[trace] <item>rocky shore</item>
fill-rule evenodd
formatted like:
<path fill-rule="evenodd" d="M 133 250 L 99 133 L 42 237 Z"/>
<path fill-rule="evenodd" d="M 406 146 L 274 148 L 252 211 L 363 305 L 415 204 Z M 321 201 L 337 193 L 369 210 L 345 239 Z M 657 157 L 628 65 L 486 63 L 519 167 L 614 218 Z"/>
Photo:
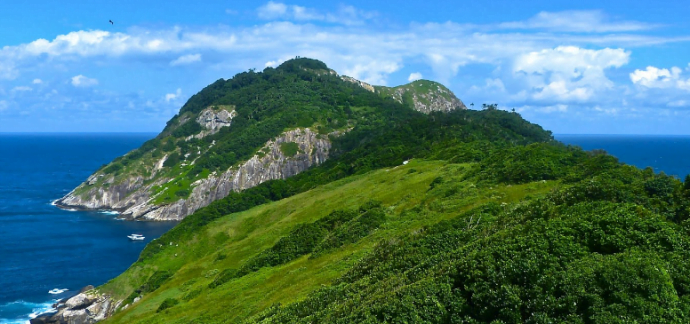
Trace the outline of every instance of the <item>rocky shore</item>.
<path fill-rule="evenodd" d="M 76 296 L 61 300 L 52 306 L 58 311 L 40 315 L 35 318 L 30 320 L 30 324 L 91 324 L 103 320 L 111 315 L 119 307 L 119 303 L 113 304 L 111 298 L 107 295 L 101 294 L 92 286 L 85 286 Z"/>

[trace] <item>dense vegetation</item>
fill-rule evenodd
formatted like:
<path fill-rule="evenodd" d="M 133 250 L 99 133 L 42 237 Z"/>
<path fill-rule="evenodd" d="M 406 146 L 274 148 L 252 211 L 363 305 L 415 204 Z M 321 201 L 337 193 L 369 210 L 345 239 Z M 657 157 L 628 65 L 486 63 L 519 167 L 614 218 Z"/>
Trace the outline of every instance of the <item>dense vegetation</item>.
<path fill-rule="evenodd" d="M 639 322 L 687 322 L 690 311 L 690 269 L 683 261 L 689 257 L 688 201 L 690 185 L 672 177 L 620 164 L 616 159 L 601 152 L 588 152 L 554 143 L 542 143 L 490 151 L 489 157 L 465 164 L 417 161 L 404 166 L 350 177 L 280 202 L 214 219 L 195 229 L 193 238 L 179 240 L 194 242 L 183 259 L 173 258 L 168 245 L 133 266 L 139 274 L 154 265 L 176 273 L 141 306 L 162 309 L 154 318 L 138 312 L 124 312 L 113 320 L 126 322 L 147 318 L 152 324 L 183 315 L 176 323 L 260 322 L 265 323 L 344 323 L 363 322 L 474 323 L 572 322 L 583 323 Z M 545 155 L 554 165 L 537 174 L 527 173 L 505 176 L 509 165 L 543 167 Z M 219 303 L 238 312 L 231 315 L 208 303 Z M 460 148 L 445 148 L 442 152 L 462 152 Z M 276 291 L 256 300 L 248 297 Z M 380 202 L 357 203 L 367 197 Z M 235 300 L 221 302 L 229 293 Z M 218 236 L 228 231 L 238 236 Z M 176 287 L 183 287 L 184 291 L 175 295 Z"/>
<path fill-rule="evenodd" d="M 110 323 L 628 323 L 686 323 L 690 321 L 690 267 L 685 262 L 690 256 L 690 177 L 683 182 L 673 177 L 625 165 L 603 151 L 588 152 L 553 141 L 550 133 L 522 119 L 518 114 L 492 108 L 479 111 L 468 110 L 422 115 L 391 100 L 339 81 L 318 61 L 299 59 L 260 73 L 251 72 L 212 84 L 190 100 L 165 131 L 172 134 L 187 116 L 213 104 L 232 104 L 246 120 L 237 129 L 271 131 L 308 121 L 333 129 L 347 125 L 352 130 L 333 140 L 334 156 L 321 165 L 286 180 L 273 180 L 216 201 L 190 216 L 144 249 L 138 261 L 119 277 L 98 289 L 124 301 Z M 204 171 L 225 165 L 231 152 L 242 159 L 240 143 L 251 143 L 249 136 L 225 146 L 236 124 L 217 135 L 220 159 L 201 159 Z M 317 96 L 323 100 L 314 115 L 301 108 L 303 96 Z M 286 144 L 283 151 L 294 152 L 294 145 Z M 186 169 L 193 175 L 197 166 Z M 161 140 L 162 148 L 171 140 Z"/>
<path fill-rule="evenodd" d="M 175 178 L 174 182 L 187 181 L 191 183 L 215 171 L 223 172 L 232 166 L 247 160 L 261 149 L 264 144 L 286 130 L 301 127 L 311 127 L 323 137 L 335 131 L 353 130 L 355 134 L 345 136 L 337 139 L 331 154 L 336 155 L 352 150 L 362 141 L 366 141 L 377 135 L 370 132 L 402 126 L 413 127 L 425 118 L 419 113 L 381 93 L 373 93 L 353 83 L 344 81 L 334 73 L 322 62 L 305 58 L 298 58 L 286 62 L 275 68 L 267 68 L 260 72 L 250 71 L 238 74 L 229 80 L 219 79 L 190 98 L 177 115 L 169 121 L 163 132 L 137 149 L 117 159 L 102 169 L 103 173 L 115 175 L 121 182 L 133 175 L 149 176 L 153 171 L 152 166 L 165 154 L 169 154 L 163 165 L 166 169 L 156 173 L 156 177 Z M 199 113 L 208 107 L 231 107 L 237 115 L 232 119 L 232 127 L 222 127 L 218 133 L 200 138 L 189 138 L 202 132 L 202 127 L 195 121 Z M 156 203 L 169 203 L 182 194 L 175 194 L 175 190 L 190 191 L 188 186 L 159 189 L 171 191 L 160 196 Z M 297 145 L 286 143 L 280 149 L 289 156 L 296 154 Z M 397 136 L 404 136 L 406 129 L 400 129 Z M 421 126 L 432 127 L 437 125 L 427 124 Z M 535 127 L 536 132 L 542 131 L 540 127 Z"/>

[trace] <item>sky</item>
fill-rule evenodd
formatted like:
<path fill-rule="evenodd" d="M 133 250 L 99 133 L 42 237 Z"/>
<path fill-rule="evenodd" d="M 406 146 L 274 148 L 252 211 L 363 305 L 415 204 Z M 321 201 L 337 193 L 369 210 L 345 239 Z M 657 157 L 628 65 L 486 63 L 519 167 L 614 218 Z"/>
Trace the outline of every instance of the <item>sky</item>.
<path fill-rule="evenodd" d="M 0 132 L 159 132 L 188 98 L 212 82 L 251 69 L 261 70 L 297 56 L 320 59 L 337 72 L 375 85 L 398 86 L 420 78 L 443 83 L 467 105 L 496 104 L 502 109 L 518 111 L 524 118 L 558 134 L 659 134 L 690 135 L 690 76 L 690 7 L 682 1 L 597 0 L 567 1 L 415 1 L 356 0 L 344 2 L 306 1 L 161 1 L 103 0 L 41 1 L 6 1 L 0 10 Z"/>

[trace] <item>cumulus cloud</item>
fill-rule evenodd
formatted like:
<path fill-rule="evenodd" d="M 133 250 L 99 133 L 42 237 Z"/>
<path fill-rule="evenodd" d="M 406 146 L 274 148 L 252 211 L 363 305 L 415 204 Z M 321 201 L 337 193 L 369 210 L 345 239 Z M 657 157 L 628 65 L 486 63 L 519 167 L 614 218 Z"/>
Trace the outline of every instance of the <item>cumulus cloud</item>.
<path fill-rule="evenodd" d="M 175 93 L 169 93 L 165 95 L 165 101 L 168 102 L 177 99 L 181 96 L 181 90 L 182 89 L 178 88 Z M 148 103 L 151 104 L 152 106 L 152 103 Z"/>
<path fill-rule="evenodd" d="M 629 75 L 632 82 L 637 85 L 647 88 L 673 88 L 690 91 L 690 78 L 683 78 L 681 75 L 683 71 L 680 67 L 673 67 L 669 69 L 662 68 L 662 69 L 653 66 L 649 66 L 644 70 L 637 69 Z"/>
<path fill-rule="evenodd" d="M 89 78 L 85 76 L 80 74 L 71 78 L 71 84 L 76 87 L 89 87 L 93 86 L 98 85 L 98 80 L 93 78 Z"/>
<path fill-rule="evenodd" d="M 12 79 L 24 73 L 30 75 L 36 71 L 72 71 L 70 75 L 92 73 L 81 66 L 140 66 L 159 68 L 192 64 L 207 76 L 226 77 L 248 68 L 275 67 L 287 59 L 298 56 L 320 59 L 338 72 L 374 84 L 384 85 L 399 77 L 404 82 L 405 76 L 395 74 L 405 67 L 413 71 L 424 71 L 424 77 L 446 84 L 461 97 L 472 93 L 474 103 L 499 102 L 503 106 L 545 106 L 542 112 L 559 111 L 557 104 L 566 105 L 568 114 L 577 110 L 578 104 L 599 102 L 615 97 L 618 103 L 627 96 L 632 99 L 632 94 L 627 93 L 607 75 L 611 70 L 629 64 L 630 48 L 687 40 L 681 36 L 668 37 L 633 32 L 647 30 L 655 26 L 611 19 L 601 12 L 579 12 L 541 13 L 526 21 L 502 24 L 470 25 L 451 22 L 412 24 L 406 27 L 386 28 L 367 28 L 355 27 L 376 19 L 376 14 L 363 11 L 351 6 L 341 6 L 333 12 L 271 1 L 255 11 L 265 23 L 249 26 L 176 27 L 161 29 L 132 28 L 124 32 L 82 30 L 24 44 L 0 47 L 0 79 Z M 154 96 L 137 101 L 137 107 L 146 107 L 145 100 L 151 100 L 151 108 L 162 107 L 169 109 L 180 100 L 181 90 L 171 93 L 156 90 Z M 72 79 L 72 85 L 87 86 L 89 78 L 79 75 Z M 483 69 L 480 75 L 469 75 L 476 66 L 490 66 L 493 72 Z M 177 80 L 173 88 L 187 88 L 189 80 Z M 506 30 L 511 29 L 539 29 L 537 33 Z M 415 72 L 408 76 L 410 80 L 423 77 Z M 635 83 L 642 88 L 645 82 L 650 85 L 660 80 Z M 684 99 L 673 97 L 661 105 Z M 8 84 L 7 90 L 22 84 Z M 680 73 L 679 81 L 688 81 Z M 42 91 L 42 87 L 35 87 L 36 92 Z M 42 74 L 47 80 L 51 74 Z M 670 77 L 674 69 L 668 69 Z"/>
<path fill-rule="evenodd" d="M 535 16 L 525 21 L 509 22 L 499 24 L 497 27 L 511 29 L 544 29 L 556 31 L 600 33 L 609 32 L 626 32 L 646 30 L 659 27 L 659 25 L 635 21 L 609 21 L 608 16 L 601 11 L 595 10 L 570 10 L 572 11 L 550 12 L 542 11 Z"/>
<path fill-rule="evenodd" d="M 513 71 L 515 76 L 525 81 L 532 89 L 532 99 L 543 101 L 586 101 L 592 99 L 595 93 L 611 88 L 615 85 L 605 74 L 606 69 L 621 67 L 629 61 L 630 53 L 622 49 L 613 49 L 607 48 L 599 50 L 593 50 L 570 46 L 561 46 L 551 49 L 547 49 L 518 56 L 514 62 Z"/>
<path fill-rule="evenodd" d="M 422 79 L 423 77 L 421 73 L 417 72 L 414 72 L 410 74 L 408 78 L 408 81 L 411 82 Z"/>
<path fill-rule="evenodd" d="M 41 84 L 44 82 L 40 79 L 37 78 L 33 80 L 32 83 L 33 84 Z"/>
<path fill-rule="evenodd" d="M 201 60 L 201 54 L 196 53 L 198 54 L 189 54 L 181 56 L 174 60 L 170 62 L 170 66 L 184 65 L 196 62 L 200 62 Z"/>

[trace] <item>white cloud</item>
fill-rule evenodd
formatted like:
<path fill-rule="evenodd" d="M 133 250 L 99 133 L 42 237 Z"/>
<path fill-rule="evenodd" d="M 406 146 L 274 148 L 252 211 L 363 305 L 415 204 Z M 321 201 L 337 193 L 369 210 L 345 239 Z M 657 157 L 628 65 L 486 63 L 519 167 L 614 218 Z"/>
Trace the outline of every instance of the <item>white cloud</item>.
<path fill-rule="evenodd" d="M 567 112 L 568 108 L 568 105 L 562 104 L 558 104 L 556 105 L 550 106 L 546 106 L 539 109 L 539 111 L 546 113 L 559 112 Z"/>
<path fill-rule="evenodd" d="M 259 18 L 264 19 L 272 19 L 281 18 L 286 14 L 288 10 L 288 6 L 282 3 L 270 1 L 257 9 L 258 14 Z"/>
<path fill-rule="evenodd" d="M 9 105 L 6 100 L 0 100 L 0 112 L 1 112 L 7 109 Z"/>
<path fill-rule="evenodd" d="M 264 65 L 264 68 L 269 67 L 275 68 L 284 62 L 292 58 L 293 57 L 286 56 L 279 58 L 279 59 L 267 61 Z"/>
<path fill-rule="evenodd" d="M 418 72 L 413 72 L 415 73 L 411 73 L 408 78 L 408 81 L 411 82 L 422 79 L 423 78 L 422 74 Z"/>
<path fill-rule="evenodd" d="M 44 82 L 40 79 L 37 78 L 33 80 L 32 83 L 33 84 L 41 84 Z"/>
<path fill-rule="evenodd" d="M 360 10 L 352 6 L 341 5 L 337 12 L 332 12 L 322 13 L 315 9 L 296 5 L 288 5 L 278 2 L 270 1 L 257 9 L 257 14 L 259 18 L 267 20 L 280 19 L 303 21 L 321 21 L 330 23 L 334 23 L 346 25 L 361 25 L 366 21 L 377 17 L 377 13 Z"/>
<path fill-rule="evenodd" d="M 670 69 L 661 69 L 653 66 L 649 66 L 644 70 L 637 69 L 629 75 L 631 80 L 634 84 L 648 88 L 673 88 L 690 91 L 690 78 L 684 78 L 681 76 L 682 72 L 682 68 L 674 67 Z"/>
<path fill-rule="evenodd" d="M 178 88 L 175 93 L 169 93 L 165 95 L 165 101 L 168 102 L 177 99 L 181 96 L 181 90 L 182 89 Z"/>
<path fill-rule="evenodd" d="M 196 62 L 200 62 L 201 60 L 201 54 L 196 53 L 198 54 L 189 54 L 181 56 L 174 60 L 170 62 L 170 66 L 184 65 Z"/>
<path fill-rule="evenodd" d="M 85 76 L 80 74 L 71 78 L 71 84 L 76 87 L 87 87 L 94 86 L 98 84 L 98 80 L 93 78 L 89 78 Z"/>
<path fill-rule="evenodd" d="M 373 84 L 388 84 L 392 75 L 404 66 L 412 71 L 424 71 L 424 77 L 446 84 L 461 97 L 471 93 L 474 103 L 497 102 L 504 106 L 527 106 L 556 107 L 560 104 L 568 106 L 567 112 L 576 112 L 579 103 L 599 103 L 606 108 L 608 97 L 615 98 L 618 105 L 627 96 L 631 102 L 639 102 L 631 88 L 628 94 L 608 76 L 609 70 L 629 64 L 630 48 L 686 40 L 683 36 L 665 37 L 633 32 L 648 29 L 654 26 L 612 20 L 599 12 L 577 12 L 541 13 L 526 22 L 504 24 L 501 30 L 496 24 L 472 25 L 452 23 L 429 23 L 390 28 L 380 24 L 375 28 L 354 27 L 375 19 L 377 15 L 349 6 L 342 6 L 332 12 L 273 1 L 256 10 L 262 19 L 277 20 L 250 26 L 177 27 L 165 29 L 132 28 L 123 33 L 97 30 L 77 31 L 20 45 L 0 47 L 0 79 L 12 79 L 22 74 L 31 75 L 37 71 L 73 71 L 69 75 L 97 73 L 82 69 L 82 65 L 91 64 L 90 68 L 121 66 L 145 66 L 154 69 L 193 63 L 205 75 L 226 77 L 248 68 L 275 67 L 287 59 L 298 56 L 320 59 L 336 71 Z M 180 93 L 157 92 L 156 96 L 139 100 L 136 107 L 145 107 L 144 102 L 149 98 L 158 107 L 169 109 L 181 99 Z M 474 71 L 467 66 L 490 66 L 492 72 L 470 75 Z M 524 33 L 504 28 L 541 29 L 537 32 Z M 172 89 L 187 87 L 189 80 L 179 80 Z M 662 105 L 685 98 L 670 97 Z M 590 22 L 588 27 L 579 23 L 577 17 Z M 71 81 L 81 84 L 89 78 Z M 545 108 L 544 112 L 559 110 L 555 108 Z M 458 74 L 463 80 L 455 84 Z M 614 34 L 600 34 L 607 30 Z"/>
<path fill-rule="evenodd" d="M 487 89 L 491 89 L 501 91 L 499 92 L 504 92 L 506 89 L 504 84 L 501 79 L 495 78 L 497 79 L 491 79 L 489 78 L 485 80 L 486 86 Z"/>
<path fill-rule="evenodd" d="M 372 60 L 359 63 L 357 63 L 343 70 L 343 74 L 347 75 L 374 85 L 386 85 L 386 81 L 387 75 L 400 69 L 403 66 L 397 62 L 389 60 L 384 60 L 380 61 Z M 365 60 L 359 60 L 360 62 Z"/>
<path fill-rule="evenodd" d="M 303 7 L 295 5 L 291 6 L 292 12 L 294 19 L 299 20 L 321 20 L 325 19 L 325 17 L 317 12 L 315 9 Z"/>
<path fill-rule="evenodd" d="M 601 33 L 608 32 L 626 32 L 646 30 L 659 27 L 658 25 L 634 21 L 616 21 L 610 22 L 607 15 L 601 11 L 595 10 L 571 10 L 573 11 L 550 12 L 542 11 L 535 16 L 525 21 L 512 22 L 502 23 L 498 25 L 499 28 L 518 29 L 543 29 L 556 31 Z"/>
<path fill-rule="evenodd" d="M 690 106 L 690 101 L 686 100 L 674 100 L 676 101 L 669 102 L 666 106 L 678 108 L 679 107 L 686 107 Z"/>
<path fill-rule="evenodd" d="M 594 98 L 595 94 L 612 88 L 615 84 L 605 76 L 605 69 L 620 67 L 628 63 L 630 53 L 622 49 L 613 49 L 607 48 L 599 50 L 584 49 L 572 46 L 560 46 L 553 49 L 547 49 L 518 56 L 513 67 L 513 72 L 516 77 L 522 79 L 533 91 L 531 97 L 536 100 L 543 101 L 587 101 Z"/>
<path fill-rule="evenodd" d="M 16 86 L 10 91 L 15 92 L 22 92 L 31 91 L 34 90 L 30 87 L 26 86 Z"/>

